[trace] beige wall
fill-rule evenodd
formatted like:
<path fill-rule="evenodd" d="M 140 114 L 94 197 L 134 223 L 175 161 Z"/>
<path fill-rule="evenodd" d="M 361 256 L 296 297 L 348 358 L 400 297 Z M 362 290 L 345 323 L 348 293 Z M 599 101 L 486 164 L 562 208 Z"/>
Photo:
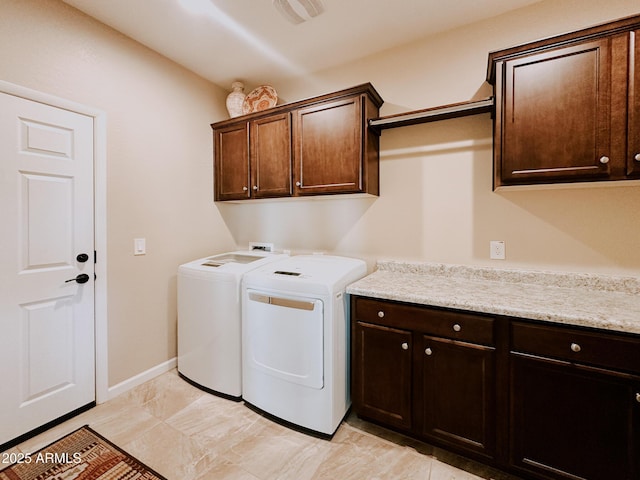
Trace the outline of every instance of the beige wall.
<path fill-rule="evenodd" d="M 223 103 L 226 92 L 57 0 L 0 0 L 0 79 L 104 110 L 107 116 L 108 342 L 110 386 L 174 357 L 176 353 L 176 271 L 179 263 L 234 247 L 234 242 L 211 198 L 212 152 L 210 123 L 226 114 Z M 146 237 L 148 255 L 133 257 L 133 238 Z"/>
<path fill-rule="evenodd" d="M 491 121 L 487 115 L 385 131 L 381 140 L 381 196 L 377 198 L 303 200 L 235 205 L 212 203 L 211 122 L 225 118 L 224 91 L 57 0 L 0 0 L 0 79 L 104 110 L 107 114 L 109 383 L 113 385 L 176 356 L 176 269 L 179 264 L 198 257 L 243 246 L 254 240 L 272 241 L 295 252 L 324 251 L 369 258 L 408 258 L 428 261 L 563 270 L 640 274 L 639 223 L 640 187 L 601 188 L 493 193 L 491 189 Z M 487 52 L 638 12 L 637 1 L 609 0 L 604 7 L 600 0 L 548 0 L 514 13 L 437 36 L 335 69 L 275 86 L 283 99 L 290 101 L 371 81 L 385 99 L 383 115 L 487 96 L 491 90 L 484 83 Z M 507 261 L 488 261 L 488 242 L 494 238 L 507 241 Z M 147 256 L 133 257 L 135 237 L 147 237 Z"/>
<path fill-rule="evenodd" d="M 381 138 L 381 196 L 377 199 L 332 200 L 321 202 L 295 201 L 284 205 L 276 204 L 222 206 L 221 211 L 238 243 L 245 243 L 253 233 L 243 226 L 258 221 L 269 238 L 294 250 L 314 249 L 375 258 L 404 258 L 438 262 L 640 275 L 640 250 L 637 245 L 640 234 L 640 187 L 590 188 L 583 189 L 492 192 L 492 126 L 489 114 L 384 131 Z M 490 96 L 491 90 L 485 81 L 488 52 L 630 15 L 640 13 L 637 0 L 614 0 L 604 4 L 598 0 L 547 0 L 509 14 L 441 34 L 337 68 L 275 86 L 283 98 L 293 100 L 370 81 L 385 99 L 382 115 Z M 489 260 L 489 240 L 506 240 L 507 261 Z"/>

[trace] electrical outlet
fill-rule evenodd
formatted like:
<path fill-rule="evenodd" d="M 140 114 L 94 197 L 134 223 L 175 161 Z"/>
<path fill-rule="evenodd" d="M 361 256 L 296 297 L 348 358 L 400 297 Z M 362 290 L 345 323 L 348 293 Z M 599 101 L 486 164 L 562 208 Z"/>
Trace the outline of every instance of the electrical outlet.
<path fill-rule="evenodd" d="M 494 259 L 503 260 L 505 259 L 505 241 L 490 241 L 490 259 Z"/>

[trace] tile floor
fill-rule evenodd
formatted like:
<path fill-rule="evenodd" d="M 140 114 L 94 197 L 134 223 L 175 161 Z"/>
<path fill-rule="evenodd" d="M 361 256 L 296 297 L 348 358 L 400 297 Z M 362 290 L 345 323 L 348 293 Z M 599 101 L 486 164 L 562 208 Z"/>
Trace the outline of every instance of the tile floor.
<path fill-rule="evenodd" d="M 171 480 L 303 480 L 308 479 L 373 480 L 406 479 L 435 480 L 518 480 L 510 476 L 362 421 L 352 414 L 341 425 L 330 442 L 291 430 L 262 416 L 238 402 L 229 401 L 201 391 L 181 379 L 174 370 L 131 390 L 17 446 L 16 451 L 33 452 L 86 423 L 107 438 Z"/>

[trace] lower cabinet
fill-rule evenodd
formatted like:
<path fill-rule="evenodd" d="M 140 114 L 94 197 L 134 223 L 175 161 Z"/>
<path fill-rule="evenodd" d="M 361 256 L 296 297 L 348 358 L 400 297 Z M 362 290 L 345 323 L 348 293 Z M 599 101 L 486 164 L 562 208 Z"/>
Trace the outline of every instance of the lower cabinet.
<path fill-rule="evenodd" d="M 412 356 L 409 347 L 412 343 L 412 332 L 357 321 L 355 328 L 355 338 L 357 357 L 356 365 L 366 365 L 366 368 L 359 368 L 354 378 L 353 395 L 358 397 L 358 411 L 363 416 L 406 431 L 412 429 Z"/>
<path fill-rule="evenodd" d="M 635 390 L 632 382 L 622 375 L 611 372 L 594 371 L 578 366 L 545 359 L 529 358 L 514 354 L 511 363 L 513 377 L 511 422 L 512 460 L 513 465 L 524 472 L 537 473 L 540 478 L 606 480 L 630 480 L 638 478 L 634 464 L 640 454 L 633 440 L 633 430 L 638 431 L 638 423 L 634 414 Z"/>
<path fill-rule="evenodd" d="M 493 347 L 428 336 L 423 336 L 420 351 L 422 371 L 420 385 L 422 397 L 418 405 L 422 412 L 420 433 L 426 438 L 483 455 L 488 458 L 493 458 L 495 451 L 495 379 L 494 368 L 495 356 Z"/>
<path fill-rule="evenodd" d="M 353 296 L 351 300 L 352 350 L 352 398 L 354 412 L 363 418 L 510 472 L 527 479 L 547 480 L 640 480 L 640 336 L 634 335 L 443 309 L 365 297 Z"/>
<path fill-rule="evenodd" d="M 493 319 L 486 317 L 355 297 L 352 312 L 353 345 L 352 354 L 352 396 L 355 412 L 362 417 L 474 456 L 492 459 L 495 451 L 495 386 L 493 334 Z"/>
<path fill-rule="evenodd" d="M 514 321 L 511 327 L 510 380 L 510 463 L 521 473 L 545 479 L 636 480 L 640 478 L 639 462 L 640 458 L 640 376 L 640 343 L 637 339 L 603 333 L 586 332 L 571 328 L 540 325 Z"/>

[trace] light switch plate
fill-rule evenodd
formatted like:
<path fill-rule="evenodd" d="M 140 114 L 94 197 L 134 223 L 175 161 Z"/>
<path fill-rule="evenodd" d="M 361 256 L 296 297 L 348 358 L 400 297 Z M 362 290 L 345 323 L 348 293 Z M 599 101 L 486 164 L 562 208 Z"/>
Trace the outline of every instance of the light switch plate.
<path fill-rule="evenodd" d="M 145 255 L 146 253 L 146 239 L 144 238 L 135 238 L 134 241 L 134 255 Z"/>

